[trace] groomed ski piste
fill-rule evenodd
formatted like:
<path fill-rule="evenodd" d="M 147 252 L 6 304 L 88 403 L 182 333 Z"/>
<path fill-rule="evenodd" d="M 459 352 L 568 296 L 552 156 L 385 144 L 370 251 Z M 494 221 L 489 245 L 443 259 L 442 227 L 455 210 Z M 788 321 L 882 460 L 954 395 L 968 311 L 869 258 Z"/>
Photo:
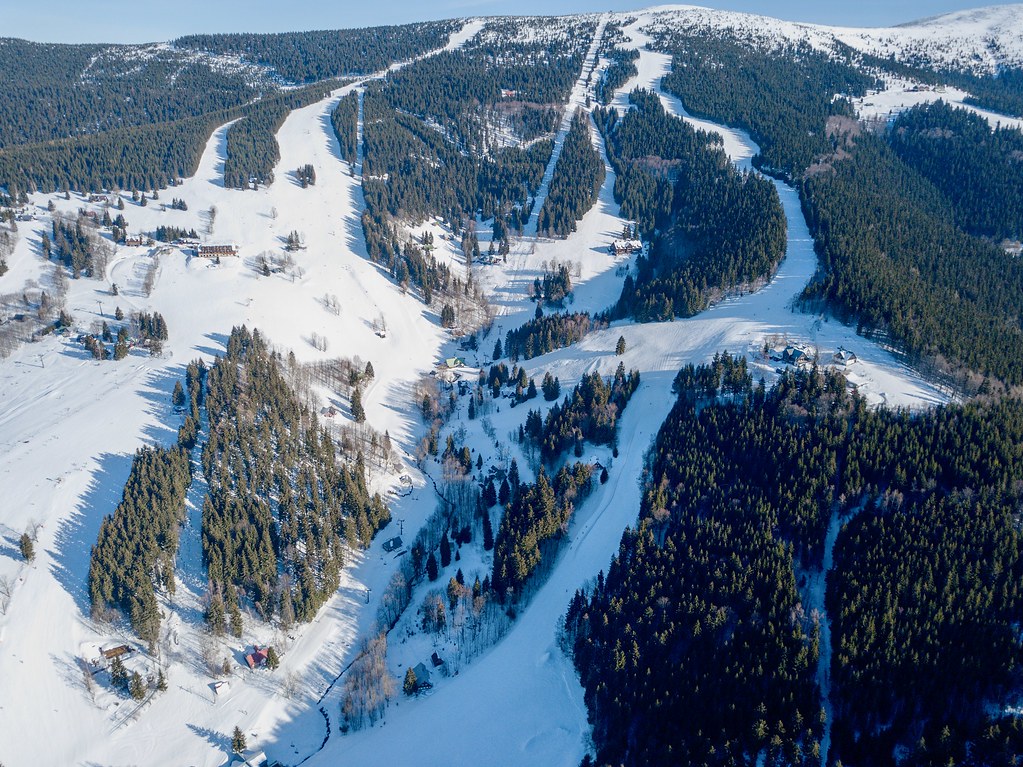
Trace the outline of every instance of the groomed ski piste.
<path fill-rule="evenodd" d="M 138 644 L 122 626 L 91 621 L 86 584 L 89 555 L 102 519 L 117 505 L 136 448 L 173 442 L 181 417 L 171 410 L 170 391 L 190 360 L 221 355 L 231 326 L 245 324 L 304 362 L 346 356 L 372 362 L 376 379 L 363 395 L 368 425 L 389 433 L 399 453 L 414 454 L 423 429 L 411 394 L 417 381 L 457 348 L 436 314 L 368 261 L 359 218 L 364 206 L 360 180 L 340 159 L 328 117 L 336 102 L 357 82 L 289 115 L 278 135 L 281 152 L 274 185 L 254 191 L 225 190 L 222 179 L 226 125 L 213 133 L 194 177 L 160 195 L 186 198 L 189 211 L 126 205 L 132 233 L 168 224 L 205 231 L 211 205 L 218 210 L 209 240 L 236 242 L 243 255 L 216 263 L 170 250 L 160 256 L 154 287 L 147 297 L 142 284 L 153 258 L 151 247 L 119 248 L 103 280 L 72 280 L 65 302 L 81 327 L 113 317 L 114 309 L 160 311 L 171 333 L 160 358 L 133 351 L 123 362 L 95 362 L 75 340 L 53 336 L 21 347 L 0 363 L 0 483 L 6 494 L 0 525 L 0 575 L 14 583 L 8 608 L 0 617 L 0 760 L 8 767 L 24 765 L 222 765 L 230 763 L 230 732 L 239 725 L 253 747 L 283 764 L 423 764 L 577 765 L 587 749 L 589 729 L 579 679 L 557 645 L 557 625 L 573 592 L 607 567 L 625 528 L 637 519 L 645 453 L 672 404 L 671 382 L 681 365 L 705 362 L 722 350 L 748 356 L 755 376 L 774 380 L 776 366 L 760 352 L 765 343 L 800 343 L 828 359 L 841 346 L 857 355 L 846 376 L 871 403 L 920 408 L 947 401 L 948 394 L 903 365 L 892 353 L 835 321 L 791 310 L 791 302 L 817 269 L 816 257 L 795 190 L 775 181 L 788 220 L 788 250 L 776 275 L 758 291 L 730 297 L 694 318 L 652 324 L 617 323 L 577 344 L 524 363 L 531 377 L 550 371 L 568 391 L 585 372 L 612 373 L 620 361 L 643 377 L 619 424 L 619 458 L 603 447 L 589 452 L 612 471 L 578 509 L 552 572 L 498 642 L 417 699 L 400 695 L 403 670 L 430 654 L 422 636 L 411 636 L 423 585 L 393 632 L 387 663 L 400 691 L 382 721 L 362 731 L 340 734 L 334 683 L 372 627 L 381 593 L 399 562 L 381 550 L 395 523 L 343 569 L 341 588 L 312 621 L 284 635 L 250 617 L 243 638 L 219 640 L 216 649 L 235 669 L 218 691 L 201 658 L 205 639 L 202 598 L 205 584 L 198 525 L 201 481 L 193 486 L 177 564 L 177 596 L 163 602 L 163 658 L 170 689 L 139 704 L 97 686 L 91 694 L 78 661 L 118 643 Z M 503 263 L 476 268 L 498 314 L 489 344 L 533 315 L 526 289 L 552 260 L 575 264 L 573 310 L 601 311 L 617 298 L 629 258 L 612 258 L 606 249 L 625 223 L 613 198 L 614 173 L 609 167 L 597 202 L 565 240 L 547 240 L 527 231 Z M 96 207 L 75 193 L 31 197 L 37 220 L 20 225 L 19 240 L 0 291 L 8 294 L 32 284 L 51 291 L 52 267 L 38 252 L 51 200 L 59 212 Z M 639 48 L 638 73 L 618 91 L 614 104 L 624 109 L 635 86 L 655 90 L 670 113 L 689 119 L 678 100 L 659 89 L 670 58 L 647 50 L 646 28 L 681 9 L 601 15 L 597 29 L 612 21 L 626 23 L 627 46 Z M 441 467 L 426 460 L 421 472 L 409 457 L 400 471 L 374 474 L 373 486 L 384 493 L 408 473 L 415 489 L 390 507 L 410 539 L 437 506 L 432 480 Z M 305 233 L 305 246 L 284 271 L 262 277 L 252 259 L 264 251 L 277 252 L 292 229 Z M 695 119 L 696 126 L 719 133 L 734 164 L 746 170 L 758 149 L 744 133 Z M 528 477 L 527 463 L 508 434 L 525 414 L 499 404 L 489 423 Z M 250 645 L 269 643 L 285 648 L 279 670 L 249 672 L 241 662 Z M 460 409 L 448 430 L 464 426 L 473 453 L 491 457 L 495 442 Z M 38 526 L 34 563 L 22 562 L 16 540 L 29 525 Z M 316 185 L 303 190 L 289 172 L 308 162 L 317 169 Z M 463 548 L 465 574 L 486 569 L 487 558 Z M 580 77 L 565 112 L 585 107 L 586 78 Z M 447 47 L 462 44 L 483 27 L 469 20 Z M 128 658 L 129 669 L 156 669 L 148 658 Z M 453 262 L 462 262 L 454 243 L 440 242 Z M 584 68 L 601 67 L 595 42 Z M 821 578 L 807 602 L 823 605 Z M 339 297 L 340 314 L 324 307 L 328 295 Z M 614 355 L 618 336 L 626 338 L 625 355 Z M 325 352 L 313 345 L 313 334 L 328 341 Z M 454 574 L 455 563 L 441 572 L 441 585 Z M 604 147 L 591 121 L 594 146 Z"/>

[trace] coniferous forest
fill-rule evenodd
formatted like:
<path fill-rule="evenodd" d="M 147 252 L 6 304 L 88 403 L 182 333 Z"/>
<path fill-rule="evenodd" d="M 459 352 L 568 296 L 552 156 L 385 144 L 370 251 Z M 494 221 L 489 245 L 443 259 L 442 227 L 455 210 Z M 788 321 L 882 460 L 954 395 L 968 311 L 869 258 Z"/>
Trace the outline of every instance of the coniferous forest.
<path fill-rule="evenodd" d="M 537 232 L 549 236 L 566 236 L 575 230 L 576 224 L 595 203 L 605 176 L 604 161 L 590 140 L 590 117 L 580 110 L 574 115 L 551 179 L 549 191 L 537 218 Z"/>
<path fill-rule="evenodd" d="M 275 615 L 286 623 L 310 620 L 323 602 L 336 591 L 347 549 L 367 546 L 375 533 L 389 520 L 389 512 L 380 497 L 369 493 L 362 459 L 350 465 L 340 463 L 334 441 L 297 400 L 282 374 L 281 361 L 258 333 L 239 328 L 233 329 L 225 355 L 210 368 L 205 401 L 210 423 L 209 437 L 202 451 L 203 470 L 210 490 L 203 507 L 203 553 L 210 581 L 208 622 L 216 632 L 223 629 L 225 619 L 238 611 L 240 601 L 246 597 L 266 620 Z"/>
<path fill-rule="evenodd" d="M 1023 408 L 1017 400 L 945 407 L 919 414 L 868 408 L 838 374 L 813 372 L 786 375 L 772 390 L 753 386 L 742 362 L 719 357 L 708 367 L 683 370 L 675 381 L 679 399 L 658 435 L 637 528 L 627 530 L 608 572 L 572 600 L 566 616 L 567 635 L 584 685 L 600 764 L 750 764 L 763 755 L 766 764 L 819 764 L 824 710 L 814 678 L 821 640 L 805 578 L 822 564 L 825 531 L 833 514 L 841 521 L 832 569 L 827 575 L 827 609 L 832 621 L 832 738 L 828 764 L 891 765 L 893 749 L 905 749 L 910 764 L 1009 764 L 1021 744 L 1019 728 L 996 715 L 1020 673 L 1021 540 L 1017 517 L 1023 466 Z"/>
<path fill-rule="evenodd" d="M 595 117 L 607 143 L 609 157 L 616 172 L 615 193 L 624 215 L 635 219 L 640 232 L 654 240 L 649 257 L 638 258 L 635 276 L 628 275 L 615 312 L 619 316 L 632 316 L 641 321 L 662 320 L 695 314 L 727 291 L 769 278 L 785 254 L 787 223 L 774 185 L 755 174 L 738 172 L 713 137 L 689 127 L 685 122 L 666 113 L 654 93 L 638 91 L 630 95 L 636 107 L 620 117 L 616 110 L 597 110 Z"/>

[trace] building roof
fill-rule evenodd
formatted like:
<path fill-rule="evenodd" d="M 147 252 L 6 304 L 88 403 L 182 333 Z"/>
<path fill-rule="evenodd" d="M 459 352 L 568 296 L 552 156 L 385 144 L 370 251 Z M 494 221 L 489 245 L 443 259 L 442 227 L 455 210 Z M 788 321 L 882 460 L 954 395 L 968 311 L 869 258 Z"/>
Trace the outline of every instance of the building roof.
<path fill-rule="evenodd" d="M 257 644 L 254 648 L 254 652 L 246 655 L 245 658 L 247 665 L 252 669 L 265 665 L 268 657 L 268 650 L 265 648 L 260 648 Z"/>
<path fill-rule="evenodd" d="M 432 686 L 431 677 L 431 673 L 423 662 L 419 662 L 413 669 L 416 679 L 416 685 L 417 689 Z"/>

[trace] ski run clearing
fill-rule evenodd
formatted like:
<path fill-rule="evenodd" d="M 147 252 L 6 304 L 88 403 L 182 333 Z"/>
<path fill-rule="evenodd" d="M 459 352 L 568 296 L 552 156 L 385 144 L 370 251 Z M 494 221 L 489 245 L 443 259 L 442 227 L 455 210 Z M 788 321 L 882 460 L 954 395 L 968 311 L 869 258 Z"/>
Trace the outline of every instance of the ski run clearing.
<path fill-rule="evenodd" d="M 426 585 L 416 588 L 408 613 L 391 633 L 387 662 L 400 690 L 381 723 L 358 732 L 339 734 L 336 680 L 372 627 L 379 599 L 399 561 L 382 544 L 399 531 L 395 521 L 344 569 L 341 588 L 313 621 L 284 635 L 248 616 L 242 639 L 209 640 L 202 628 L 204 578 L 199 531 L 200 480 L 193 485 L 178 560 L 176 597 L 161 604 L 165 616 L 160 660 L 170 687 L 140 705 L 88 681 L 81 665 L 111 646 L 137 643 L 123 628 L 90 620 L 86 584 L 89 556 L 102 520 L 118 503 L 136 448 L 173 442 L 182 417 L 172 410 L 169 394 L 190 360 L 221 355 L 231 326 L 246 324 L 305 362 L 345 356 L 372 362 L 376 377 L 362 396 L 370 426 L 389 433 L 405 463 L 399 470 L 373 473 L 373 486 L 384 494 L 408 474 L 413 490 L 387 498 L 409 541 L 437 506 L 432 482 L 441 467 L 428 459 L 420 472 L 411 459 L 423 429 L 411 396 L 417 380 L 459 351 L 432 307 L 400 288 L 368 259 L 359 218 L 364 206 L 360 177 L 340 160 L 329 112 L 354 83 L 289 116 L 278 134 L 281 154 L 273 185 L 253 192 L 224 189 L 222 179 L 226 125 L 211 135 L 196 175 L 160 196 L 187 199 L 189 211 L 127 203 L 131 232 L 172 225 L 201 231 L 211 242 L 236 242 L 242 255 L 220 261 L 186 256 L 177 248 L 119 247 L 103 280 L 71 280 L 66 306 L 83 332 L 122 311 L 159 311 L 171 333 L 160 358 L 135 350 L 121 362 L 95 362 L 75 339 L 51 335 L 0 360 L 0 482 L 6 497 L 0 528 L 0 575 L 14 585 L 0 622 L 0 759 L 6 765 L 221 765 L 229 763 L 231 731 L 238 725 L 253 746 L 283 764 L 425 764 L 577 765 L 587 748 L 588 728 L 581 688 L 571 663 L 556 646 L 556 629 L 571 594 L 609 564 L 624 530 L 638 515 L 644 454 L 672 404 L 671 381 L 682 364 L 705 362 L 720 350 L 748 356 L 755 377 L 776 378 L 775 365 L 761 353 L 765 344 L 801 344 L 827 361 L 841 347 L 856 354 L 846 375 L 871 402 L 918 408 L 944 402 L 948 395 L 903 366 L 891 353 L 832 320 L 791 311 L 790 304 L 816 269 L 816 257 L 795 190 L 775 181 L 788 221 L 788 252 L 775 277 L 761 290 L 729 298 L 692 319 L 650 324 L 617 323 L 575 345 L 524 363 L 530 376 L 558 375 L 564 392 L 592 370 L 611 375 L 619 361 L 641 372 L 642 382 L 620 422 L 620 452 L 605 483 L 578 509 L 553 572 L 501 639 L 476 658 L 460 661 L 455 646 L 438 647 L 414 628 Z M 533 315 L 526 290 L 552 260 L 572 265 L 575 290 L 571 310 L 600 311 L 616 299 L 632 256 L 610 257 L 607 246 L 622 230 L 610 165 L 597 203 L 564 241 L 535 238 L 533 223 L 503 263 L 474 267 L 497 313 L 493 332 L 467 364 L 482 365 L 495 340 Z M 659 86 L 671 59 L 646 49 L 648 26 L 690 16 L 708 24 L 750 17 L 691 9 L 664 9 L 599 17 L 597 37 L 609 21 L 625 22 L 626 46 L 639 49 L 638 74 L 621 88 L 614 103 L 626 109 L 628 92 L 638 86 L 656 91 L 668 112 L 691 119 Z M 39 256 L 39 240 L 50 224 L 49 203 L 66 212 L 99 206 L 76 194 L 32 196 L 34 220 L 23 224 L 0 294 L 52 288 L 52 267 Z M 510 437 L 526 412 L 500 405 L 485 420 L 468 421 L 462 404 L 446 431 L 462 427 L 474 455 L 516 457 L 528 480 L 528 462 Z M 895 30 L 843 31 L 841 39 L 885 50 L 940 35 L 935 21 Z M 409 699 L 399 694 L 406 667 L 428 659 L 437 648 L 458 674 L 435 676 L 431 694 Z M 747 170 L 758 148 L 742 133 L 696 119 L 697 126 L 719 132 L 735 165 Z M 258 254 L 276 253 L 292 230 L 304 233 L 304 248 L 268 276 L 260 274 Z M 475 544 L 440 574 L 441 585 L 461 566 L 469 583 L 491 565 Z M 248 671 L 243 658 L 254 643 L 283 649 L 280 669 Z M 859 105 L 866 115 L 884 115 L 906 103 L 886 91 Z M 17 539 L 30 525 L 37 527 L 36 560 L 26 565 L 18 554 Z M 206 671 L 203 652 L 226 658 L 232 670 L 219 687 Z M 575 108 L 586 106 L 585 75 L 573 88 L 557 146 Z M 763 20 L 772 34 L 810 35 L 810 26 Z M 308 162 L 316 168 L 316 185 L 303 190 L 290 171 Z M 129 670 L 156 673 L 156 660 L 135 652 L 124 661 Z M 472 20 L 450 39 L 449 48 L 472 38 L 483 24 Z M 455 242 L 437 237 L 441 256 L 463 264 Z M 583 70 L 605 66 L 595 40 Z M 938 97 L 895 82 L 890 92 Z M 973 20 L 979 30 L 999 21 L 992 13 Z M 536 199 L 545 198 L 557 150 Z M 823 576 L 809 600 L 823 606 Z M 609 450 L 600 448 L 591 457 L 611 465 Z M 626 354 L 614 355 L 618 336 L 626 338 Z M 414 228 L 442 233 L 439 222 Z M 591 120 L 591 139 L 604 149 Z M 218 210 L 210 232 L 208 211 Z"/>

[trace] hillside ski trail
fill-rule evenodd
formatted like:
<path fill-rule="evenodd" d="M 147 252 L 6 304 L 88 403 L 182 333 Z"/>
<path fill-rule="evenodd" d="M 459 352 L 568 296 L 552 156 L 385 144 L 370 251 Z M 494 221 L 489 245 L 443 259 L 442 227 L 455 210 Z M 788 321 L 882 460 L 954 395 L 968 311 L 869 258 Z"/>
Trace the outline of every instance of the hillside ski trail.
<path fill-rule="evenodd" d="M 538 215 L 548 195 L 550 184 L 568 132 L 577 109 L 585 109 L 585 97 L 588 89 L 587 78 L 597 65 L 597 57 L 608 20 L 606 15 L 602 15 L 599 20 L 579 77 L 574 85 L 568 101 L 565 106 L 560 125 L 556 134 L 552 153 L 539 186 L 529 218 L 523 228 L 523 232 L 536 231 Z"/>

